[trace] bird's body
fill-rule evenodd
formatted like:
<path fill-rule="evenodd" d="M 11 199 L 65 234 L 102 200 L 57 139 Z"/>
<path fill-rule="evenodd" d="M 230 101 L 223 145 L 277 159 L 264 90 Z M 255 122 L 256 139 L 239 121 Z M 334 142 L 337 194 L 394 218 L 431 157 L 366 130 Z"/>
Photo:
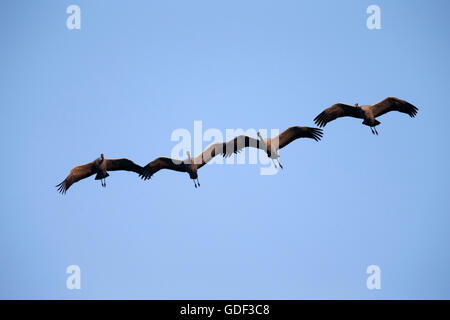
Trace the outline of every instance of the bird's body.
<path fill-rule="evenodd" d="M 398 111 L 407 114 L 411 117 L 415 117 L 418 111 L 418 108 L 404 100 L 393 97 L 389 97 L 373 105 L 366 105 L 360 106 L 357 104 L 353 106 L 341 103 L 337 103 L 321 112 L 314 120 L 319 127 L 323 127 L 328 123 L 338 118 L 347 116 L 355 118 L 363 119 L 362 124 L 369 126 L 374 134 L 378 134 L 376 127 L 381 123 L 376 118 L 390 111 Z"/>
<path fill-rule="evenodd" d="M 278 152 L 279 142 L 278 136 L 272 139 L 273 138 L 265 138 L 264 140 L 259 132 L 257 134 L 260 141 L 260 149 L 266 152 L 267 156 L 273 161 L 275 168 L 277 167 L 275 161 L 276 159 L 281 169 L 283 167 L 279 161 L 279 156 Z M 271 142 L 274 141 L 274 143 Z"/>
<path fill-rule="evenodd" d="M 106 162 L 103 154 L 101 154 L 101 156 L 95 160 L 94 159 L 93 167 L 95 168 L 96 174 L 95 180 L 101 180 L 102 186 L 106 188 L 106 184 L 105 179 L 110 175 L 107 173 Z"/>
<path fill-rule="evenodd" d="M 106 186 L 105 179 L 109 176 L 108 171 L 119 171 L 117 170 L 132 171 L 141 174 L 143 169 L 142 167 L 136 164 L 130 160 L 125 158 L 119 159 L 105 159 L 102 153 L 101 156 L 95 160 L 89 163 L 82 165 L 74 167 L 64 181 L 56 186 L 59 192 L 65 194 L 71 185 L 79 181 L 95 174 L 95 180 L 101 180 L 102 186 L 104 187 Z"/>

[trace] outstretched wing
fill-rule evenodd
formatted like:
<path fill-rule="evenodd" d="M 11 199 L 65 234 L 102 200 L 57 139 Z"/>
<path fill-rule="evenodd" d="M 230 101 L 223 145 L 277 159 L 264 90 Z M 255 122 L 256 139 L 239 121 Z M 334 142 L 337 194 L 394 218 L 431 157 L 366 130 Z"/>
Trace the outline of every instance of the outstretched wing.
<path fill-rule="evenodd" d="M 260 148 L 260 141 L 257 139 L 245 135 L 241 135 L 239 136 L 234 138 L 226 143 L 224 143 L 225 149 L 223 153 L 224 158 L 225 157 L 229 157 L 234 153 L 236 154 L 241 152 L 242 150 L 243 149 L 247 147 Z"/>
<path fill-rule="evenodd" d="M 348 116 L 356 118 L 363 118 L 359 111 L 356 107 L 341 103 L 337 103 L 321 112 L 313 121 L 320 127 L 324 127 L 327 123 L 332 121 L 338 118 Z"/>
<path fill-rule="evenodd" d="M 179 160 L 175 160 L 170 158 L 164 157 L 160 157 L 156 159 L 147 164 L 143 169 L 142 174 L 140 174 L 141 178 L 145 180 L 147 180 L 151 178 L 153 174 L 157 172 L 162 169 L 167 169 L 181 172 L 185 172 L 186 170 L 185 165 Z"/>
<path fill-rule="evenodd" d="M 196 163 L 197 167 L 197 168 L 201 168 L 203 166 L 207 163 L 217 155 L 222 154 L 224 154 L 226 149 L 226 143 L 218 142 L 217 143 L 213 143 L 206 148 L 203 152 L 194 158 L 193 159 L 195 165 Z"/>
<path fill-rule="evenodd" d="M 394 97 L 389 97 L 373 105 L 368 107 L 372 112 L 374 117 L 377 117 L 391 111 L 398 111 L 407 114 L 411 117 L 415 117 L 418 111 L 418 108 L 404 100 L 399 99 Z"/>
<path fill-rule="evenodd" d="M 294 126 L 287 129 L 271 140 L 274 144 L 273 140 L 278 141 L 279 149 L 280 149 L 287 145 L 293 141 L 299 138 L 310 138 L 316 140 L 314 141 L 319 141 L 322 137 L 323 133 L 322 129 L 307 127 L 298 126 Z"/>
<path fill-rule="evenodd" d="M 117 170 L 131 171 L 141 175 L 143 172 L 143 168 L 132 161 L 128 159 L 124 158 L 120 159 L 105 159 L 106 163 L 106 170 L 109 171 L 119 171 Z"/>
<path fill-rule="evenodd" d="M 70 187 L 71 185 L 96 173 L 94 162 L 91 162 L 86 164 L 74 167 L 64 181 L 57 185 L 56 187 L 61 194 L 65 194 Z"/>

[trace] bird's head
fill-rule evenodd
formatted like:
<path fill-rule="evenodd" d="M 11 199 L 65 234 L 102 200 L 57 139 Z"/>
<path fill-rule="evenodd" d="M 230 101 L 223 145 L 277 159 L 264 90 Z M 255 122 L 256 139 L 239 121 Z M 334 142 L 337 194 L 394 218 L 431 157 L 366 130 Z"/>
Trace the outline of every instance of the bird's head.
<path fill-rule="evenodd" d="M 261 132 L 257 132 L 257 135 L 262 142 L 263 140 L 263 139 L 260 133 Z"/>
<path fill-rule="evenodd" d="M 355 107 L 358 108 L 359 106 L 358 102 L 357 104 L 356 102 Z"/>
<path fill-rule="evenodd" d="M 102 153 L 100 157 L 103 161 L 104 158 L 104 154 Z"/>

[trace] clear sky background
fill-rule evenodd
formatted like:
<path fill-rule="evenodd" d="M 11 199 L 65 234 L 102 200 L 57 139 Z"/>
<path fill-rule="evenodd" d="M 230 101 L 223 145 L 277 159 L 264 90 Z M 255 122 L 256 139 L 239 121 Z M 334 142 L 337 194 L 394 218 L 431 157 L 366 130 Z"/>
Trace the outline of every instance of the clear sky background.
<path fill-rule="evenodd" d="M 337 299 L 450 298 L 449 169 L 448 129 L 450 80 L 449 1 L 116 1 L 2 1 L 0 13 L 1 163 L 0 298 L 87 299 L 107 298 L 188 299 Z M 420 108 L 415 119 L 395 112 L 380 117 L 379 136 L 375 136 L 358 119 L 341 119 L 326 125 L 323 141 L 298 140 L 279 152 L 285 169 L 272 177 L 260 175 L 261 164 L 204 166 L 199 172 L 201 187 L 196 190 L 186 173 L 163 171 L 144 183 L 134 173 L 112 172 L 105 189 L 92 177 L 75 184 L 64 197 L 54 188 L 74 166 L 92 161 L 102 153 L 108 158 L 128 157 L 142 166 L 159 156 L 169 156 L 176 143 L 169 139 L 176 128 L 193 129 L 194 120 L 202 120 L 204 129 L 281 129 L 294 125 L 314 126 L 313 119 L 323 109 L 337 102 L 372 104 L 390 95 L 405 99 Z M 381 6 L 381 30 L 366 29 L 366 8 L 373 3 Z M 66 29 L 66 8 L 73 3 L 81 7 L 81 30 Z M 66 267 L 75 264 L 81 267 L 81 290 L 66 289 Z M 381 290 L 366 289 L 366 268 L 373 263 L 381 268 Z"/>

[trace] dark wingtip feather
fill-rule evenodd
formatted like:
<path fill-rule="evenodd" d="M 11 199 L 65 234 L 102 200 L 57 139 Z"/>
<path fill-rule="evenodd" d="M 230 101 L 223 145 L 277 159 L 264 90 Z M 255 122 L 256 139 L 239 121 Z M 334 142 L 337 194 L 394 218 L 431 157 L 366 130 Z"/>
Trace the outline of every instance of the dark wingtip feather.
<path fill-rule="evenodd" d="M 314 120 L 315 124 L 319 126 L 320 127 L 324 127 L 326 125 L 325 116 L 324 112 L 321 113 L 317 116 L 316 117 Z"/>
<path fill-rule="evenodd" d="M 143 179 L 145 181 L 149 180 L 152 176 L 152 173 L 150 169 L 144 167 L 142 174 L 139 175 L 141 179 Z"/>
<path fill-rule="evenodd" d="M 314 140 L 316 141 L 320 141 L 323 135 L 323 130 L 318 128 L 311 128 L 311 132 Z"/>
<path fill-rule="evenodd" d="M 64 181 L 54 187 L 58 188 L 57 189 L 59 193 L 64 194 L 66 193 L 67 189 L 66 189 Z"/>
<path fill-rule="evenodd" d="M 418 108 L 412 105 L 411 104 L 412 108 L 412 109 L 410 113 L 410 116 L 414 118 L 417 114 L 418 112 Z"/>

